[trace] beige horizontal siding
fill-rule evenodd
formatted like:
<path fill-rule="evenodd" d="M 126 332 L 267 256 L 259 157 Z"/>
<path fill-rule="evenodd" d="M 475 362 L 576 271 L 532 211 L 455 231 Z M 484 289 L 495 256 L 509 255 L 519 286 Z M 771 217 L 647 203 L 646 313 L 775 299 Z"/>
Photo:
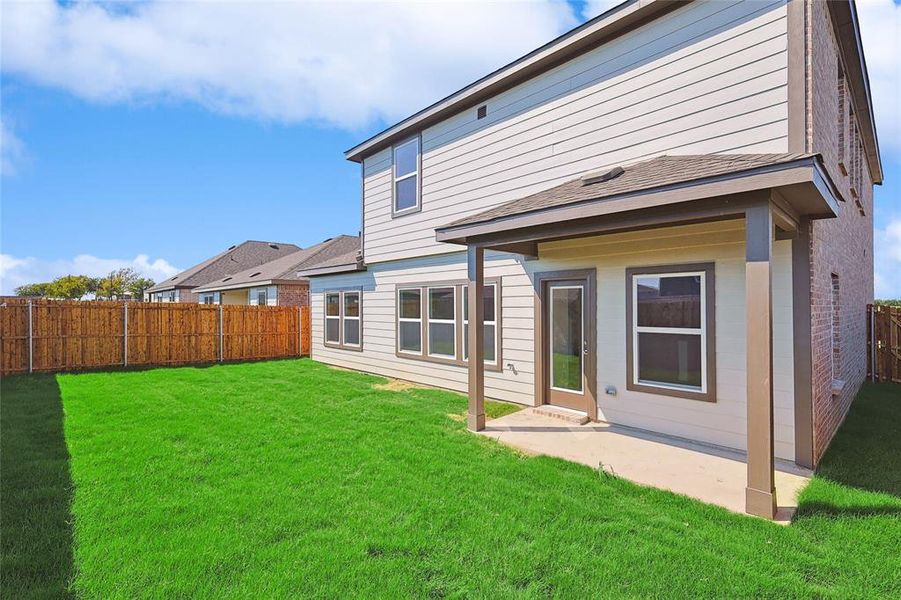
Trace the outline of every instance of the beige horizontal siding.
<path fill-rule="evenodd" d="M 466 278 L 466 264 L 464 254 L 428 257 L 396 263 L 375 265 L 365 273 L 312 279 L 312 299 L 313 357 L 322 362 L 463 392 L 468 388 L 468 372 L 462 367 L 396 357 L 395 296 L 397 286 L 424 284 L 451 280 L 458 281 Z M 507 370 L 500 373 L 490 372 L 486 374 L 486 395 L 492 398 L 522 402 L 533 394 L 533 312 L 531 283 L 520 263 L 509 255 L 490 254 L 485 273 L 491 277 L 502 277 L 503 287 L 501 297 L 503 321 L 500 328 L 504 363 L 513 362 L 517 373 Z M 342 287 L 362 287 L 364 291 L 363 306 L 363 352 L 331 349 L 322 344 L 323 297 L 322 290 Z"/>
<path fill-rule="evenodd" d="M 457 247 L 435 242 L 434 229 L 460 218 L 565 181 L 591 169 L 627 163 L 665 153 L 778 152 L 787 151 L 786 30 L 784 1 L 695 2 L 489 100 L 487 118 L 476 121 L 473 110 L 464 112 L 423 131 L 422 212 L 397 218 L 391 216 L 390 150 L 383 150 L 364 161 L 365 256 L 368 264 L 456 251 Z"/>
<path fill-rule="evenodd" d="M 746 448 L 744 252 L 744 228 L 741 220 L 578 239 L 542 245 L 540 260 L 523 262 L 504 254 L 490 254 L 486 262 L 487 276 L 503 276 L 501 330 L 504 363 L 513 363 L 517 372 L 486 373 L 486 396 L 531 405 L 534 398 L 534 294 L 532 285 L 533 273 L 559 269 L 596 268 L 598 276 L 597 316 L 599 416 L 608 421 L 739 449 Z M 625 271 L 627 267 L 711 261 L 716 263 L 717 373 L 717 400 L 715 404 L 626 390 Z M 395 286 L 466 278 L 465 254 L 457 253 L 373 265 L 366 273 L 315 278 L 312 283 L 313 329 L 313 358 L 326 363 L 464 392 L 467 388 L 467 369 L 395 357 Z M 774 364 L 775 446 L 778 457 L 794 458 L 793 360 L 791 334 L 791 243 L 781 240 L 774 245 Z M 363 311 L 364 348 L 362 352 L 329 349 L 322 345 L 322 290 L 356 286 L 364 288 Z M 615 385 L 618 394 L 610 397 L 602 392 L 607 385 Z"/>
<path fill-rule="evenodd" d="M 744 221 L 731 221 L 723 223 L 664 229 L 651 232 L 636 232 L 547 244 L 541 247 L 541 269 L 594 266 L 598 273 L 598 364 L 599 416 L 608 421 L 739 449 L 746 449 L 746 358 Z M 717 402 L 708 403 L 626 390 L 626 292 L 625 271 L 627 267 L 702 262 L 715 261 Z M 777 456 L 794 460 L 794 415 L 791 268 L 791 242 L 775 242 L 773 275 L 775 448 Z M 602 393 L 607 384 L 616 386 L 617 396 Z"/>

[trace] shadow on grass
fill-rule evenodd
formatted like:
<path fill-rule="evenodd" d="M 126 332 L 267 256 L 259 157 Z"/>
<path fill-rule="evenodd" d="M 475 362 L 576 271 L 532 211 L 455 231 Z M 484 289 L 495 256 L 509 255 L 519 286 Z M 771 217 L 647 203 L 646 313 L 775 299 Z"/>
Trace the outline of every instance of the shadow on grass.
<path fill-rule="evenodd" d="M 811 484 L 802 493 L 799 504 L 798 517 L 821 516 L 828 517 L 901 515 L 901 386 L 894 384 L 866 384 L 862 387 L 846 419 L 819 465 Z"/>
<path fill-rule="evenodd" d="M 69 455 L 64 437 L 62 400 L 55 375 L 24 375 L 5 377 L 0 384 L 0 491 L 2 510 L 0 522 L 0 547 L 2 554 L 0 561 L 4 598 L 70 597 L 69 584 L 73 574 L 73 532 L 70 511 L 73 489 L 69 466 Z"/>

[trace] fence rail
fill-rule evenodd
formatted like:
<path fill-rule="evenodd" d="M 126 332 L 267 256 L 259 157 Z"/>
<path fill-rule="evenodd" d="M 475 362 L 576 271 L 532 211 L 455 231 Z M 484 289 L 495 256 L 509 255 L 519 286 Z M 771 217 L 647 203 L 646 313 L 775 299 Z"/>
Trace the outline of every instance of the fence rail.
<path fill-rule="evenodd" d="M 65 371 L 132 366 L 162 366 L 276 358 L 309 355 L 311 342 L 309 307 L 260 307 L 256 306 L 94 301 L 23 300 L 7 299 L 0 306 L 0 374 Z"/>
<path fill-rule="evenodd" d="M 894 306 L 868 305 L 868 376 L 874 381 L 901 383 L 901 307 Z"/>

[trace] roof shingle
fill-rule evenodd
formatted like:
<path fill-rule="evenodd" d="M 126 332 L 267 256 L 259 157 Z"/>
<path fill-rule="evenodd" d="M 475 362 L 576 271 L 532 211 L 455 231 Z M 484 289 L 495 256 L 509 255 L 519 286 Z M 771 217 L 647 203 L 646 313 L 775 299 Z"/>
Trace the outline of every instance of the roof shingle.
<path fill-rule="evenodd" d="M 298 275 L 298 271 L 334 264 L 345 264 L 335 260 L 345 260 L 349 255 L 354 261 L 360 246 L 360 239 L 356 236 L 340 235 L 305 249 L 289 254 L 268 262 L 209 282 L 199 287 L 197 291 L 203 291 L 248 286 L 270 281 L 291 281 L 304 279 Z"/>
<path fill-rule="evenodd" d="M 252 267 L 258 266 L 283 256 L 299 251 L 300 247 L 293 244 L 249 240 L 232 247 L 216 255 L 209 259 L 155 285 L 146 291 L 153 292 L 177 288 L 194 288 Z"/>
<path fill-rule="evenodd" d="M 480 213 L 450 223 L 446 228 L 479 223 L 577 203 L 614 197 L 697 180 L 740 173 L 749 170 L 786 163 L 813 156 L 809 154 L 787 153 L 783 154 L 717 154 L 695 155 L 664 155 L 623 167 L 622 173 L 608 180 L 595 183 L 584 183 L 581 177 L 550 188 L 503 204 Z"/>

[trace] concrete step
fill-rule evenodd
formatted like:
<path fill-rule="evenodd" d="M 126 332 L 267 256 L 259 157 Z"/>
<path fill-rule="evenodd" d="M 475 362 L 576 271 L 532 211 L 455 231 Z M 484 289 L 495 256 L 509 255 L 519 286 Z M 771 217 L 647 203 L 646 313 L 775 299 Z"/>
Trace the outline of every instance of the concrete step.
<path fill-rule="evenodd" d="M 568 423 L 579 425 L 583 425 L 589 421 L 587 414 L 577 411 L 550 405 L 542 405 L 542 406 L 530 408 L 532 412 L 537 415 L 560 419 Z"/>

